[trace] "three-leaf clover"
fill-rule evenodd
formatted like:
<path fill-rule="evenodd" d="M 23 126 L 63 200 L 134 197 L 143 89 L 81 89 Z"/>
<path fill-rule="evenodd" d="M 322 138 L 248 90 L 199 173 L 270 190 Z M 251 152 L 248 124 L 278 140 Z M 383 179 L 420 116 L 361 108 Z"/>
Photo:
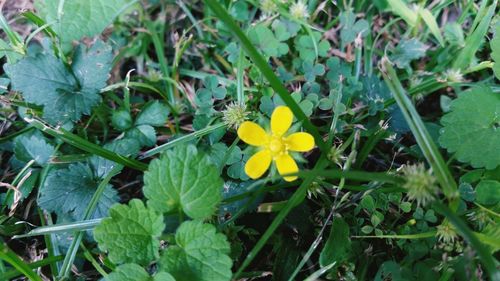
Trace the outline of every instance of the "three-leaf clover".
<path fill-rule="evenodd" d="M 356 17 L 352 10 L 348 10 L 340 14 L 340 22 L 342 26 L 340 35 L 342 42 L 342 47 L 350 43 L 354 42 L 354 41 L 358 35 L 365 37 L 369 32 L 369 24 L 367 20 L 361 19 L 356 22 Z"/>
<path fill-rule="evenodd" d="M 267 57 L 279 57 L 283 55 L 288 53 L 289 49 L 288 44 L 281 42 L 287 39 L 286 37 L 281 34 L 281 38 L 277 39 L 273 32 L 267 27 L 261 24 L 251 28 L 248 32 L 248 37 L 253 44 L 264 53 Z"/>

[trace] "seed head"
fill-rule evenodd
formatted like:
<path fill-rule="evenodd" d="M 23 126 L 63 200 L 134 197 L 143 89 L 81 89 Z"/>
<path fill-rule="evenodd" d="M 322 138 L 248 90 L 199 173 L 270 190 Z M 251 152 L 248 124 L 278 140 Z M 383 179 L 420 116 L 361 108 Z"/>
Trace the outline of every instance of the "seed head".
<path fill-rule="evenodd" d="M 227 125 L 236 129 L 237 128 L 246 120 L 249 113 L 249 112 L 246 111 L 246 106 L 244 105 L 239 104 L 235 103 L 230 103 L 223 112 L 223 119 L 224 121 Z"/>
<path fill-rule="evenodd" d="M 292 4 L 289 11 L 292 17 L 296 19 L 300 19 L 304 20 L 308 18 L 309 16 L 307 5 L 300 0 L 298 0 L 298 1 Z"/>
<path fill-rule="evenodd" d="M 418 205 L 425 205 L 430 202 L 433 201 L 435 196 L 438 192 L 438 188 L 436 184 L 436 179 L 432 174 L 431 170 L 427 170 L 423 164 L 421 163 L 414 165 L 404 165 L 400 170 L 405 178 L 406 182 L 402 186 L 407 190 L 407 194 L 410 200 L 416 200 Z"/>

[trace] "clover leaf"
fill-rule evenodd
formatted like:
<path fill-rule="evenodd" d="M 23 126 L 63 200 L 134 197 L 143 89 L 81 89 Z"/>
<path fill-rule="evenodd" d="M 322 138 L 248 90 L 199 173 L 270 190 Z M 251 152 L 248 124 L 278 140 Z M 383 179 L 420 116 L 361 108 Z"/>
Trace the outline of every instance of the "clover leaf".
<path fill-rule="evenodd" d="M 253 44 L 264 53 L 267 57 L 279 57 L 288 53 L 289 49 L 288 45 L 282 42 L 284 38 L 282 34 L 281 40 L 277 39 L 273 32 L 267 27 L 261 24 L 256 26 L 252 28 L 248 31 L 248 37 Z"/>
<path fill-rule="evenodd" d="M 313 65 L 313 63 L 309 61 L 304 61 L 302 66 L 304 73 L 304 77 L 305 77 L 307 81 L 314 81 L 317 76 L 323 76 L 325 72 L 325 68 L 323 64 L 317 64 Z"/>
<path fill-rule="evenodd" d="M 220 178 L 218 170 L 212 163 L 209 156 L 197 150 L 195 146 L 191 145 L 183 145 L 174 148 L 163 153 L 160 158 L 152 161 L 149 165 L 148 171 L 144 173 L 144 186 L 143 191 L 145 196 L 148 200 L 148 205 L 160 212 L 168 212 L 176 210 L 180 210 L 190 217 L 195 219 L 200 218 L 207 218 L 214 214 L 217 205 L 221 200 L 221 193 L 223 186 L 223 180 Z"/>
<path fill-rule="evenodd" d="M 94 230 L 94 235 L 99 247 L 102 251 L 108 251 L 109 259 L 115 263 L 137 263 L 142 265 L 146 265 L 153 260 L 159 257 L 159 252 L 160 243 L 158 239 L 165 227 L 162 216 L 150 208 L 146 208 L 142 201 L 138 199 L 132 199 L 128 205 L 120 204 L 114 205 L 109 211 L 109 217 L 104 219 Z"/>
<path fill-rule="evenodd" d="M 200 221 L 188 221 L 181 224 L 177 230 L 175 236 L 175 245 L 168 247 L 160 259 L 160 269 L 169 273 L 174 277 L 176 281 L 190 281 L 194 280 L 201 281 L 206 281 L 219 280 L 217 281 L 231 280 L 232 272 L 231 274 L 232 261 L 228 255 L 230 252 L 230 245 L 224 235 L 216 232 L 216 228 L 210 224 L 206 224 Z"/>
<path fill-rule="evenodd" d="M 295 38 L 295 46 L 299 52 L 299 55 L 302 60 L 309 61 L 313 62 L 316 58 L 316 50 L 314 45 L 316 44 L 318 55 L 320 57 L 326 57 L 330 48 L 329 42 L 325 40 L 321 40 L 321 34 L 318 32 L 312 32 L 312 36 L 306 35 L 302 35 Z"/>
<path fill-rule="evenodd" d="M 358 35 L 365 37 L 369 32 L 369 22 L 363 19 L 356 21 L 356 15 L 350 10 L 340 13 L 340 22 L 342 26 L 340 35 L 342 42 L 342 46 L 344 46 L 351 43 L 355 40 Z"/>
<path fill-rule="evenodd" d="M 158 272 L 155 276 L 151 277 L 147 271 L 139 265 L 134 263 L 128 263 L 119 266 L 111 273 L 104 279 L 107 281 L 176 281 L 169 273 L 163 272 Z"/>
<path fill-rule="evenodd" d="M 459 94 L 458 98 L 451 102 L 451 111 L 441 118 L 441 123 L 445 126 L 441 129 L 439 141 L 442 147 L 446 148 L 451 153 L 456 153 L 456 156 L 459 161 L 469 163 L 475 168 L 482 167 L 489 169 L 495 169 L 500 163 L 500 153 L 498 153 L 498 145 L 500 142 L 500 95 L 493 93 L 490 88 L 483 86 L 478 86 Z"/>

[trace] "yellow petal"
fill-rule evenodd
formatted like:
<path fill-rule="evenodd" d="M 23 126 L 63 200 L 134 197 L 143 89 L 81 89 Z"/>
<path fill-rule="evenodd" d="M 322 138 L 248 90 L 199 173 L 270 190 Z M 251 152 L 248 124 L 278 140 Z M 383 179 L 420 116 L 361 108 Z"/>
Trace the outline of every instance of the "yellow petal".
<path fill-rule="evenodd" d="M 256 179 L 262 176 L 268 169 L 271 163 L 272 157 L 271 159 L 271 154 L 269 150 L 265 149 L 260 151 L 256 153 L 246 162 L 245 167 L 245 172 L 250 178 L 255 179 Z"/>
<path fill-rule="evenodd" d="M 305 152 L 310 150 L 313 149 L 315 144 L 314 139 L 309 133 L 301 132 L 297 133 L 294 133 L 287 137 L 285 141 L 288 145 L 288 149 L 292 151 Z"/>
<path fill-rule="evenodd" d="M 255 146 L 260 146 L 264 145 L 267 141 L 267 135 L 263 128 L 254 122 L 246 121 L 242 123 L 238 129 L 238 137 L 246 143 Z"/>
<path fill-rule="evenodd" d="M 279 106 L 277 107 L 276 107 L 272 114 L 271 119 L 271 129 L 274 135 L 283 135 L 290 127 L 292 123 L 293 119 L 293 114 L 289 108 L 285 106 Z"/>
<path fill-rule="evenodd" d="M 297 165 L 295 161 L 290 155 L 286 154 L 282 154 L 275 159 L 276 160 L 276 164 L 279 174 L 283 176 L 283 175 L 295 173 L 299 170 Z M 284 179 L 286 181 L 293 181 L 297 179 L 297 176 L 285 176 Z"/>

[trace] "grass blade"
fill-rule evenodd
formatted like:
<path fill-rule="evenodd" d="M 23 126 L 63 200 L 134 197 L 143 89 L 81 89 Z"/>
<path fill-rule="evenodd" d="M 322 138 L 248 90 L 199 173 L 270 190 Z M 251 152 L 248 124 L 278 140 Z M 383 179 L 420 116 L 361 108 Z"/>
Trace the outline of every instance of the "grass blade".
<path fill-rule="evenodd" d="M 401 0 L 387 0 L 388 3 L 394 13 L 402 18 L 409 26 L 413 27 L 416 25 L 418 17 L 416 12 L 411 9 Z"/>
<path fill-rule="evenodd" d="M 438 181 L 445 195 L 452 204 L 457 203 L 457 185 L 437 147 L 433 141 L 423 122 L 411 101 L 405 93 L 405 91 L 402 86 L 390 61 L 386 58 L 384 58 L 382 64 L 383 69 L 381 71 L 385 81 L 392 93 L 396 102 L 401 110 L 419 146 L 437 178 Z"/>
<path fill-rule="evenodd" d="M 89 220 L 96 208 L 99 200 L 105 189 L 112 177 L 116 175 L 124 167 L 117 165 L 109 172 L 99 185 L 90 202 L 86 209 L 83 220 Z M 68 277 L 79 247 L 81 242 L 83 238 L 84 232 L 78 232 L 73 239 L 71 244 L 68 249 L 64 260 L 59 273 L 59 278 L 64 278 Z"/>
<path fill-rule="evenodd" d="M 435 17 L 433 15 L 428 9 L 422 8 L 421 8 L 419 12 L 419 14 L 424 21 L 431 32 L 438 41 L 441 46 L 444 47 L 445 43 L 443 37 L 441 33 Z"/>
<path fill-rule="evenodd" d="M 138 159 L 144 159 L 152 156 L 172 147 L 185 143 L 208 134 L 220 128 L 223 128 L 227 125 L 224 123 L 217 123 L 219 124 L 212 125 L 202 129 L 189 134 L 183 136 L 161 145 L 151 149 L 143 153 Z"/>
<path fill-rule="evenodd" d="M 22 260 L 10 249 L 3 243 L 0 243 L 0 258 L 10 264 L 30 280 L 33 281 L 42 281 L 42 280 L 37 274 L 33 272 L 31 268 Z"/>
<path fill-rule="evenodd" d="M 477 236 L 471 231 L 463 220 L 459 217 L 450 209 L 446 206 L 436 201 L 432 206 L 435 211 L 443 215 L 452 223 L 459 234 L 466 240 L 471 244 L 477 253 L 490 277 L 490 280 L 500 280 L 500 271 L 496 267 L 496 263 L 494 258 L 479 240 Z"/>
<path fill-rule="evenodd" d="M 484 16 L 480 13 L 476 14 L 476 19 L 481 18 L 480 22 L 474 30 L 466 39 L 465 43 L 465 47 L 461 50 L 453 64 L 453 68 L 462 70 L 466 69 L 474 58 L 476 53 L 480 48 L 484 38 L 488 31 L 492 17 L 494 16 L 497 5 L 498 0 L 494 0 L 492 6 L 491 4 Z"/>
<path fill-rule="evenodd" d="M 102 219 L 90 219 L 92 220 L 87 220 L 75 222 L 60 224 L 40 227 L 36 228 L 25 234 L 13 236 L 12 238 L 15 239 L 42 235 L 59 233 L 68 232 L 78 232 L 87 230 L 91 229 L 100 224 Z"/>
<path fill-rule="evenodd" d="M 129 158 L 106 149 L 99 146 L 84 139 L 61 128 L 54 128 L 38 120 L 30 118 L 24 118 L 25 121 L 42 132 L 48 134 L 84 151 L 94 154 L 128 167 L 136 170 L 143 171 L 147 170 L 147 165 L 141 162 L 134 159 Z"/>

